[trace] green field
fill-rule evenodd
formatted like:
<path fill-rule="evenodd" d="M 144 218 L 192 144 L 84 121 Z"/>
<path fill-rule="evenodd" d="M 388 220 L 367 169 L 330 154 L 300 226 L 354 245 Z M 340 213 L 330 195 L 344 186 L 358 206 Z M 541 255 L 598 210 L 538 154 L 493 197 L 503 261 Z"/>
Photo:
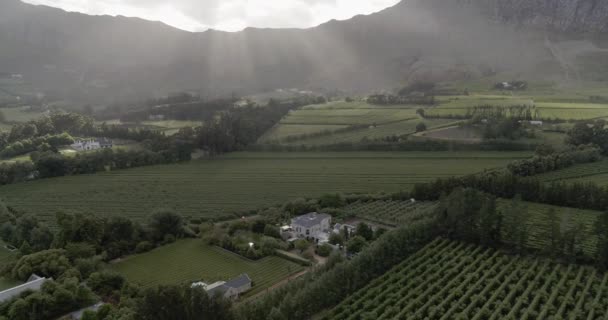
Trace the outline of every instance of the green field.
<path fill-rule="evenodd" d="M 98 125 L 99 124 L 105 123 L 109 125 L 123 125 L 130 128 L 148 128 L 148 129 L 161 131 L 168 135 L 176 134 L 181 128 L 190 127 L 198 127 L 202 125 L 202 121 L 194 121 L 172 120 L 145 121 L 137 122 L 123 122 L 117 119 L 114 120 L 102 121 L 98 121 Z"/>
<path fill-rule="evenodd" d="M 543 181 L 548 182 L 561 181 L 585 183 L 588 182 L 596 183 L 603 186 L 608 185 L 608 160 L 585 164 L 579 164 L 568 168 L 539 175 L 537 177 Z"/>
<path fill-rule="evenodd" d="M 253 288 L 246 294 L 250 295 L 260 292 L 293 274 L 303 270 L 301 266 L 281 258 L 272 256 L 255 261 L 245 259 L 237 255 L 216 247 L 211 247 L 203 243 L 202 239 L 187 239 L 154 250 L 150 252 L 130 257 L 111 266 L 115 270 L 123 274 L 128 280 L 146 287 L 164 284 L 179 284 L 203 281 L 207 283 L 234 278 L 244 273 L 248 274 L 253 282 Z"/>
<path fill-rule="evenodd" d="M 282 139 L 295 136 L 300 136 L 306 134 L 311 134 L 320 132 L 331 131 L 343 129 L 349 126 L 345 125 L 313 125 L 307 124 L 303 125 L 295 124 L 280 124 L 275 126 L 260 138 L 259 142 L 263 143 L 267 142 L 278 141 Z"/>
<path fill-rule="evenodd" d="M 26 122 L 38 119 L 43 117 L 46 113 L 35 111 L 30 111 L 28 107 L 17 107 L 13 108 L 0 108 L 0 112 L 2 112 L 7 122 Z"/>
<path fill-rule="evenodd" d="M 352 215 L 372 221 L 383 223 L 404 225 L 425 219 L 431 216 L 436 204 L 432 202 L 393 201 L 388 200 L 383 201 L 361 202 L 360 201 L 353 203 L 342 209 L 347 215 Z"/>
<path fill-rule="evenodd" d="M 383 109 L 379 108 L 361 109 L 302 109 L 290 112 L 288 116 L 280 122 L 281 124 L 320 125 L 368 125 L 398 121 L 417 118 L 416 109 L 411 107 L 405 109 L 387 108 Z"/>
<path fill-rule="evenodd" d="M 397 152 L 391 153 L 375 152 L 311 153 L 233 153 L 210 160 L 202 160 L 179 164 L 137 168 L 104 173 L 46 179 L 0 187 L 0 198 L 16 209 L 38 215 L 41 219 L 54 221 L 54 214 L 59 211 L 92 213 L 102 215 L 122 215 L 143 219 L 158 207 L 169 207 L 186 216 L 207 217 L 221 217 L 232 216 L 235 211 L 241 212 L 283 203 L 299 197 L 315 197 L 327 193 L 382 192 L 394 192 L 410 189 L 414 183 L 430 181 L 442 177 L 458 176 L 506 166 L 512 160 L 530 157 L 530 152 Z"/>
<path fill-rule="evenodd" d="M 416 133 L 416 126 L 420 123 L 425 123 L 428 129 L 436 128 L 452 124 L 455 120 L 437 119 L 421 119 L 417 118 L 415 119 L 383 124 L 378 124 L 375 126 L 346 132 L 336 133 L 319 137 L 314 137 L 286 143 L 288 145 L 322 145 L 342 143 L 356 143 L 365 140 L 372 140 L 385 138 L 385 137 L 410 135 Z"/>
<path fill-rule="evenodd" d="M 457 319 L 488 320 L 509 319 L 606 319 L 608 307 L 608 273 L 602 273 L 593 268 L 579 265 L 564 265 L 551 261 L 510 255 L 504 252 L 445 240 L 436 240 L 360 290 L 354 293 L 322 318 L 327 320 L 358 319 Z"/>

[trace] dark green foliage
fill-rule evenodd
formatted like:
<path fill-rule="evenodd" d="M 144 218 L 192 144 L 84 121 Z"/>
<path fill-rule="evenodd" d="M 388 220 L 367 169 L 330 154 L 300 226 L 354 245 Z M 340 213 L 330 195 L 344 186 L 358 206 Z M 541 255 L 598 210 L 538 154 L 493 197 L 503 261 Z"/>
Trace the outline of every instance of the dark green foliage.
<path fill-rule="evenodd" d="M 28 254 L 37 251 L 48 249 L 53 241 L 53 235 L 47 226 L 43 225 L 33 215 L 24 215 L 16 218 L 9 213 L 5 213 L 5 220 L 7 220 L 0 229 L 0 235 L 4 241 L 16 247 L 20 248 L 24 247 L 27 252 L 22 254 Z"/>
<path fill-rule="evenodd" d="M 332 253 L 333 249 L 332 247 L 326 244 L 322 244 L 324 245 L 319 246 L 316 251 L 317 254 L 322 257 L 327 257 Z"/>
<path fill-rule="evenodd" d="M 393 266 L 417 251 L 437 235 L 434 223 L 411 225 L 410 226 L 390 231 L 373 243 L 356 257 L 347 262 L 342 262 L 339 256 L 331 256 L 325 266 L 313 272 L 272 291 L 254 301 L 240 304 L 236 308 L 236 319 L 251 320 L 268 320 L 271 314 L 278 319 L 286 317 L 291 320 L 300 320 L 309 319 L 320 311 L 335 305 L 348 295 L 364 286 L 375 278 L 381 275 Z"/>
<path fill-rule="evenodd" d="M 346 243 L 346 248 L 348 252 L 348 253 L 353 254 L 361 252 L 366 245 L 368 244 L 365 238 L 361 236 L 356 236 L 352 238 Z"/>
<path fill-rule="evenodd" d="M 579 122 L 568 132 L 567 142 L 573 145 L 577 146 L 591 144 L 598 146 L 604 154 L 608 154 L 608 128 L 606 128 L 606 120 L 598 120 L 593 123 Z"/>
<path fill-rule="evenodd" d="M 343 245 L 344 243 L 344 236 L 343 238 L 342 234 L 336 233 L 332 233 L 329 238 L 329 242 L 334 245 Z"/>
<path fill-rule="evenodd" d="M 96 293 L 102 296 L 106 296 L 110 294 L 115 291 L 120 290 L 126 282 L 125 278 L 120 274 L 114 271 L 104 270 L 104 271 L 92 273 L 87 280 L 87 286 L 93 290 Z"/>
<path fill-rule="evenodd" d="M 87 287 L 80 285 L 76 279 L 67 279 L 59 282 L 55 281 L 48 281 L 44 283 L 40 291 L 35 292 L 23 295 L 16 299 L 3 303 L 0 307 L 0 314 L 12 320 L 41 320 L 54 319 L 67 313 L 92 304 L 96 300 L 93 294 Z"/>
<path fill-rule="evenodd" d="M 33 273 L 43 277 L 51 277 L 57 280 L 66 271 L 71 268 L 71 264 L 66 255 L 66 251 L 61 249 L 50 249 L 21 257 L 12 268 L 10 271 L 10 277 L 24 281 L 28 279 Z"/>
<path fill-rule="evenodd" d="M 608 232 L 605 231 L 608 230 L 608 211 L 605 211 L 599 218 L 596 227 L 596 232 L 599 236 L 598 247 L 598 258 L 597 256 L 598 265 L 604 270 L 608 269 Z"/>
<path fill-rule="evenodd" d="M 136 309 L 136 315 L 135 319 L 148 320 L 164 320 L 169 319 L 192 320 L 202 320 L 206 319 L 221 320 L 233 319 L 230 312 L 230 302 L 218 297 L 209 297 L 203 288 L 199 287 L 181 286 L 161 286 L 145 290 L 143 294 L 142 298 L 137 300 Z"/>
<path fill-rule="evenodd" d="M 324 208 L 339 208 L 344 206 L 345 205 L 345 201 L 342 196 L 341 194 L 324 194 L 319 198 L 318 203 L 319 207 Z"/>
<path fill-rule="evenodd" d="M 180 237 L 183 233 L 183 220 L 181 216 L 176 213 L 172 210 L 168 209 L 159 209 L 152 214 L 149 219 L 148 225 L 152 232 L 153 237 L 158 240 L 163 239 L 167 235 L 172 235 L 175 237 Z"/>
<path fill-rule="evenodd" d="M 356 236 L 360 236 L 366 240 L 366 241 L 370 241 L 374 239 L 374 233 L 371 227 L 365 223 L 363 222 L 362 222 L 357 225 L 355 234 Z"/>
<path fill-rule="evenodd" d="M 601 154 L 601 150 L 596 147 L 585 145 L 568 151 L 557 153 L 552 153 L 545 155 L 537 155 L 530 159 L 515 161 L 509 164 L 508 169 L 512 174 L 520 176 L 529 176 L 557 170 L 569 167 L 578 164 L 596 162 L 602 159 Z"/>
<path fill-rule="evenodd" d="M 417 134 L 419 132 L 423 132 L 427 130 L 427 127 L 425 123 L 422 122 L 416 125 L 416 130 Z"/>

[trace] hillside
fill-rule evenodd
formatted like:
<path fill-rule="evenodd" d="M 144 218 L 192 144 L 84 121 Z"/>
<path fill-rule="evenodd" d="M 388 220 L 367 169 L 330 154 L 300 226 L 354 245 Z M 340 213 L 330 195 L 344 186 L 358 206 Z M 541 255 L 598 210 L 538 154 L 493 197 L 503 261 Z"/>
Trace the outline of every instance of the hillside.
<path fill-rule="evenodd" d="M 237 92 L 242 94 L 277 88 L 344 89 L 351 91 L 372 90 L 394 86 L 411 79 L 458 80 L 486 76 L 505 71 L 512 75 L 551 77 L 562 76 L 559 60 L 575 61 L 586 54 L 598 54 L 597 43 L 584 40 L 606 29 L 608 10 L 604 1 L 500 1 L 478 0 L 428 1 L 405 1 L 381 12 L 344 21 L 332 21 L 311 29 L 249 29 L 234 33 L 214 31 L 189 33 L 159 23 L 124 17 L 89 16 L 47 7 L 27 5 L 16 0 L 8 0 L 0 2 L 0 73 L 18 73 L 24 75 L 24 81 L 50 96 L 98 102 L 146 97 L 153 93 L 158 95 L 177 90 L 192 90 L 201 92 L 205 97 Z M 581 40 L 572 51 L 570 42 L 552 44 L 555 50 L 548 52 L 546 38 L 559 36 L 568 31 L 569 40 Z M 560 52 L 560 59 L 554 56 L 553 51 Z M 512 28 L 513 25 L 530 29 Z"/>

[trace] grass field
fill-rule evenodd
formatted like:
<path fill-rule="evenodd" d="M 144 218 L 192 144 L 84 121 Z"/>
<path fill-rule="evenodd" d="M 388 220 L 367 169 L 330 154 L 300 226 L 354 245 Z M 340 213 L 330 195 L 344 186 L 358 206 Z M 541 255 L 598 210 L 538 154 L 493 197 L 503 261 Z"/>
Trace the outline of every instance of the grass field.
<path fill-rule="evenodd" d="M 29 107 L 16 107 L 14 108 L 0 108 L 0 112 L 2 112 L 7 122 L 26 122 L 38 119 L 46 115 L 46 113 L 40 112 L 35 112 L 29 111 Z"/>
<path fill-rule="evenodd" d="M 568 101 L 574 99 L 561 98 L 557 96 L 538 97 L 530 96 L 482 95 L 472 95 L 470 96 L 442 97 L 438 98 L 440 102 L 438 106 L 434 108 L 427 109 L 425 114 L 437 117 L 452 115 L 466 115 L 470 108 L 478 106 L 486 105 L 498 107 L 506 107 L 514 105 L 534 105 L 538 111 L 539 117 L 545 119 L 568 120 L 583 120 L 608 117 L 608 104 L 602 103 L 588 103 L 588 97 L 581 97 L 577 99 L 583 101 Z M 561 102 L 560 99 L 566 100 Z"/>
<path fill-rule="evenodd" d="M 54 221 L 54 214 L 59 211 L 72 212 L 76 211 L 104 215 L 123 215 L 143 219 L 158 207 L 169 207 L 186 216 L 207 217 L 218 217 L 233 216 L 232 212 L 249 210 L 283 203 L 289 200 L 301 197 L 312 197 L 334 192 L 393 192 L 409 189 L 414 183 L 429 181 L 442 177 L 457 176 L 505 166 L 513 160 L 529 157 L 530 152 L 416 152 L 390 153 L 374 152 L 312 153 L 236 153 L 223 156 L 213 160 L 203 160 L 180 164 L 138 168 L 105 173 L 47 179 L 0 187 L 0 198 L 16 209 L 38 215 L 42 219 Z"/>
<path fill-rule="evenodd" d="M 279 124 L 270 130 L 259 139 L 261 143 L 273 141 L 277 141 L 283 139 L 294 136 L 300 136 L 306 134 L 310 134 L 327 131 L 332 131 L 349 127 L 346 125 L 312 125 L 308 124 L 304 125 L 296 124 Z"/>
<path fill-rule="evenodd" d="M 593 268 L 579 265 L 563 265 L 552 261 L 518 256 L 512 256 L 500 251 L 444 240 L 436 240 L 360 290 L 354 293 L 322 318 L 327 320 L 356 319 L 470 319 L 474 320 L 487 319 L 603 319 L 607 316 L 608 302 L 608 273 L 602 273 Z"/>
<path fill-rule="evenodd" d="M 429 129 L 440 127 L 454 123 L 454 120 L 438 119 L 429 119 L 425 120 L 417 118 L 415 119 L 383 124 L 379 124 L 374 127 L 365 128 L 346 132 L 336 133 L 329 135 L 299 140 L 287 143 L 289 145 L 322 145 L 342 143 L 356 143 L 365 140 L 373 140 L 393 136 L 401 136 L 410 135 L 416 133 L 416 126 L 420 123 L 425 123 Z"/>
<path fill-rule="evenodd" d="M 176 134 L 181 128 L 188 127 L 197 127 L 202 125 L 202 121 L 193 121 L 171 120 L 148 121 L 134 122 L 123 122 L 117 119 L 116 120 L 100 121 L 99 120 L 98 124 L 105 123 L 109 125 L 123 125 L 127 127 L 134 128 L 146 128 L 161 131 L 168 135 Z"/>
<path fill-rule="evenodd" d="M 382 223 L 395 224 L 401 225 L 408 224 L 425 219 L 432 215 L 432 212 L 437 204 L 433 202 L 426 202 L 414 203 L 410 201 L 396 201 L 387 200 L 383 201 L 363 202 L 355 202 L 342 209 L 346 214 L 353 215 L 365 219 Z"/>
<path fill-rule="evenodd" d="M 420 120 L 416 112 L 417 107 L 400 105 L 392 106 L 379 106 L 371 105 L 361 101 L 349 102 L 338 101 L 325 104 L 311 105 L 292 111 L 285 117 L 276 126 L 260 139 L 261 143 L 280 141 L 288 137 L 336 130 L 356 125 L 367 126 L 377 125 L 372 131 L 365 129 L 331 135 L 331 139 L 327 137 L 312 138 L 311 144 L 320 144 L 314 140 L 320 140 L 322 145 L 327 141 L 331 143 L 349 141 L 357 142 L 364 137 L 372 138 L 411 133 L 414 127 Z"/>
<path fill-rule="evenodd" d="M 301 266 L 281 258 L 272 256 L 256 261 L 247 260 L 237 255 L 216 247 L 211 247 L 203 243 L 202 239 L 187 239 L 154 250 L 150 252 L 130 257 L 113 265 L 112 268 L 126 276 L 128 280 L 140 284 L 145 287 L 164 284 L 180 284 L 201 281 L 209 283 L 222 280 L 227 280 L 235 277 L 246 272 L 253 281 L 253 288 L 246 294 L 250 295 L 260 292 L 293 274 L 303 270 Z"/>
<path fill-rule="evenodd" d="M 416 109 L 412 108 L 400 109 L 392 108 L 380 109 L 382 108 L 364 109 L 302 109 L 290 112 L 288 116 L 280 122 L 281 124 L 320 125 L 368 125 L 407 120 L 417 118 Z"/>
<path fill-rule="evenodd" d="M 577 165 L 564 169 L 536 176 L 541 180 L 547 182 L 562 181 L 583 183 L 588 182 L 596 183 L 600 185 L 608 185 L 608 160 L 600 161 L 599 162 Z"/>

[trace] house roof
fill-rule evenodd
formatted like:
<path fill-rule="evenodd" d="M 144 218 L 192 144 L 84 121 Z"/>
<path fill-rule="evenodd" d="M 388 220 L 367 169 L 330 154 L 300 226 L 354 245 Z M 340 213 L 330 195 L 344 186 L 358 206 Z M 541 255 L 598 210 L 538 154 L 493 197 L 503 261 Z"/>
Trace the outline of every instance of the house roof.
<path fill-rule="evenodd" d="M 34 291 L 40 290 L 42 286 L 48 279 L 33 274 L 28 280 L 28 282 L 6 290 L 0 292 L 0 303 L 8 300 L 19 295 L 24 292 L 29 290 Z"/>
<path fill-rule="evenodd" d="M 330 215 L 319 213 L 313 212 L 292 219 L 292 224 L 296 224 L 305 227 L 311 227 L 319 224 L 324 220 L 331 217 Z"/>
<path fill-rule="evenodd" d="M 249 276 L 247 274 L 243 274 L 238 277 L 230 280 L 225 283 L 226 286 L 234 288 L 239 288 L 245 285 L 250 284 L 251 284 L 251 280 Z"/>
<path fill-rule="evenodd" d="M 222 284 L 222 285 L 214 287 L 210 289 L 206 290 L 209 295 L 210 296 L 214 296 L 218 294 L 224 295 L 223 294 L 231 288 L 229 287 L 224 284 Z"/>

